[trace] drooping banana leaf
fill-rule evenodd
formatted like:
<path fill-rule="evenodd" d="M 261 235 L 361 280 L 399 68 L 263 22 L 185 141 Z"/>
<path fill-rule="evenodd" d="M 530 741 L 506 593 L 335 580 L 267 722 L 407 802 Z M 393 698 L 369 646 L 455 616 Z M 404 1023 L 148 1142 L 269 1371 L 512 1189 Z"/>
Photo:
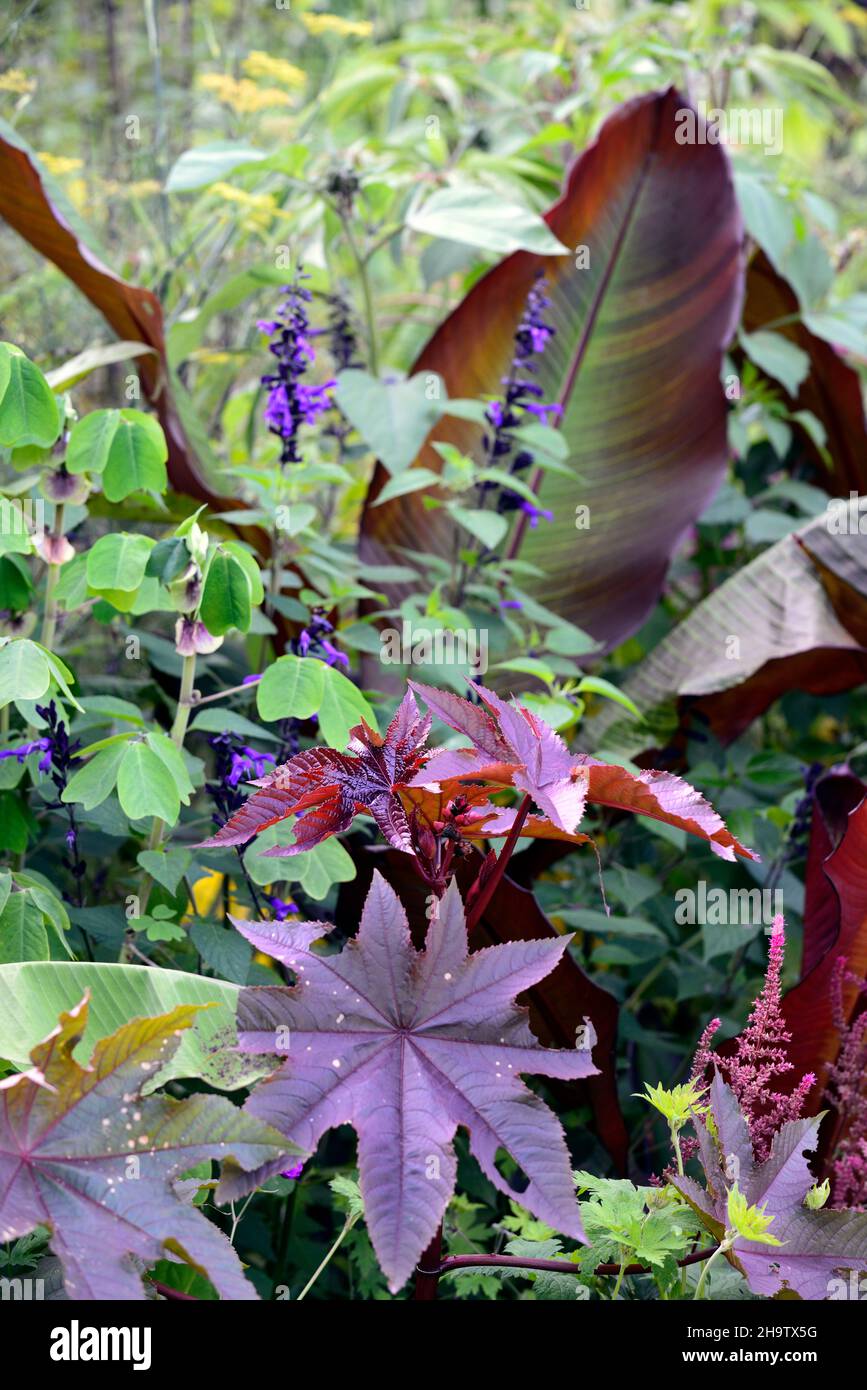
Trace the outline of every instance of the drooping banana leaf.
<path fill-rule="evenodd" d="M 708 725 L 719 740 L 727 743 L 787 690 L 799 689 L 815 694 L 839 693 L 867 680 L 867 538 L 859 534 L 834 534 L 825 513 L 761 553 L 706 598 L 645 659 L 622 687 L 648 721 L 643 725 L 608 707 L 585 725 L 584 737 L 591 748 L 615 748 L 633 755 L 665 745 L 665 720 L 671 736 L 687 721 Z"/>
<path fill-rule="evenodd" d="M 839 933 L 840 899 L 825 869 L 826 862 L 840 845 L 848 829 L 850 813 L 867 797 L 867 785 L 843 764 L 829 769 L 819 777 L 813 789 L 811 799 L 810 832 L 805 874 L 804 929 L 800 979 L 805 979 L 835 945 Z"/>
<path fill-rule="evenodd" d="M 240 1089 L 272 1069 L 271 1059 L 244 1057 L 238 1052 L 235 1023 L 239 985 L 164 968 L 110 963 L 31 961 L 0 966 L 0 1056 L 22 1069 L 28 1068 L 30 1049 L 55 1025 L 58 1013 L 72 1008 L 86 990 L 90 992 L 90 1011 L 78 1058 L 88 1059 L 95 1043 L 131 1019 L 161 1014 L 181 1005 L 195 1005 L 201 1008 L 192 1027 L 169 1062 L 144 1087 L 148 1091 L 177 1077 L 197 1077 L 222 1090 Z"/>
<path fill-rule="evenodd" d="M 110 270 L 93 247 L 93 238 L 63 194 L 44 171 L 22 136 L 4 121 L 0 120 L 0 216 L 41 255 L 53 262 L 94 305 L 123 342 L 146 344 L 153 351 L 138 358 L 138 369 L 145 393 L 158 413 L 169 447 L 168 471 L 172 486 L 178 491 L 211 504 L 218 510 L 237 503 L 222 502 L 201 461 L 207 454 L 207 441 L 181 384 L 172 377 L 166 354 L 162 309 L 159 300 L 150 290 L 130 284 Z"/>
<path fill-rule="evenodd" d="M 722 353 L 738 320 L 743 282 L 742 227 L 725 152 L 719 145 L 679 143 L 685 99 L 671 89 L 632 100 L 614 113 L 570 171 L 563 196 L 545 217 L 555 237 L 580 255 L 513 254 L 483 277 L 442 325 L 416 362 L 413 371 L 441 375 L 451 398 L 497 397 L 514 353 L 513 336 L 538 273 L 543 270 L 552 303 L 547 315 L 557 332 L 541 358 L 537 378 L 548 400 L 562 404 L 561 428 L 568 442 L 569 477 L 551 472 L 536 478 L 541 506 L 554 512 L 554 520 L 522 531 L 520 554 L 545 573 L 527 586 L 548 606 L 610 647 L 635 630 L 655 601 L 673 552 L 721 483 L 726 460 L 725 400 L 719 378 Z M 364 517 L 362 556 L 377 564 L 394 558 L 402 546 L 450 557 L 454 552 L 454 523 L 444 509 L 426 510 L 418 491 L 374 507 L 387 475 L 379 466 L 372 482 Z M 433 442 L 448 442 L 479 458 L 482 430 L 477 424 L 445 415 L 429 436 L 415 465 L 438 472 L 441 463 Z M 575 529 L 578 506 L 590 507 L 589 529 Z"/>
<path fill-rule="evenodd" d="M 811 1072 L 817 1079 L 808 1093 L 803 1113 L 811 1116 L 830 1108 L 824 1086 L 841 1047 L 840 1021 L 846 1028 L 862 1008 L 858 982 L 867 972 L 867 800 L 861 800 L 843 819 L 843 833 L 832 852 L 824 858 L 821 870 L 826 879 L 826 909 L 814 920 L 817 897 L 815 889 L 807 898 L 804 923 L 805 957 L 801 980 L 782 999 L 782 1012 L 791 1040 L 784 1049 L 793 1069 L 774 1079 L 781 1093 L 792 1093 L 804 1075 Z M 830 1156 L 846 1128 L 847 1116 L 835 1112 L 823 1126 L 820 1150 L 823 1162 Z M 839 957 L 844 957 L 848 973 L 840 989 L 836 976 Z M 736 1051 L 736 1039 L 731 1038 L 717 1050 L 725 1057 Z M 819 827 L 820 841 L 825 832 Z"/>

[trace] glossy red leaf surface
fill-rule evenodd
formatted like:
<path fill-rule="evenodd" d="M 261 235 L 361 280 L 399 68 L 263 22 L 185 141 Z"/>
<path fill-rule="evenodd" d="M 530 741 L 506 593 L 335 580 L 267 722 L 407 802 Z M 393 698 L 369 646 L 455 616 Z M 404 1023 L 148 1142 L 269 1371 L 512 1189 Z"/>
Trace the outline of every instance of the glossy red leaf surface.
<path fill-rule="evenodd" d="M 637 628 L 656 599 L 671 557 L 684 534 L 712 497 L 723 476 L 727 456 L 724 394 L 719 379 L 722 353 L 737 323 L 742 291 L 742 228 L 725 152 L 719 145 L 678 143 L 683 97 L 671 89 L 637 98 L 616 110 L 572 168 L 562 196 L 545 217 L 553 233 L 569 248 L 586 248 L 587 265 L 579 270 L 574 257 L 515 253 L 485 275 L 439 328 L 412 369 L 441 374 L 451 398 L 497 396 L 510 364 L 515 330 L 539 270 L 546 276 L 555 336 L 540 360 L 537 378 L 548 400 L 562 404 L 561 427 L 569 444 L 569 476 L 536 476 L 541 506 L 553 510 L 554 521 L 523 532 L 521 557 L 539 565 L 544 577 L 527 584 L 545 604 L 612 646 Z M 455 525 L 444 510 L 427 511 L 418 492 L 373 507 L 387 476 L 381 467 L 373 481 L 365 514 L 362 555 L 378 564 L 394 557 L 400 547 L 452 555 Z M 432 443 L 446 442 L 479 456 L 481 427 L 446 415 L 432 432 L 416 463 L 437 472 L 441 463 Z M 590 526 L 576 531 L 576 508 L 590 508 Z"/>

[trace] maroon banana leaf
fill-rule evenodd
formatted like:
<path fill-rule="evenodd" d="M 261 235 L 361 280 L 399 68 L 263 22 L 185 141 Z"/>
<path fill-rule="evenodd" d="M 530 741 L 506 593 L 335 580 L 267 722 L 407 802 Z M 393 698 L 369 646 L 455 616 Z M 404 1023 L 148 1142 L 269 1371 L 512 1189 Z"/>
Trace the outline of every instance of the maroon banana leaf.
<path fill-rule="evenodd" d="M 701 602 L 645 659 L 623 687 L 649 722 L 643 726 L 609 707 L 585 725 L 590 748 L 615 747 L 636 756 L 661 747 L 655 716 L 670 712 L 674 755 L 688 725 L 709 726 L 721 743 L 732 740 L 784 693 L 795 688 L 817 695 L 848 690 L 867 679 L 867 547 L 861 534 L 832 534 L 823 515 L 762 552 Z M 666 759 L 656 757 L 657 764 L 668 765 Z"/>
<path fill-rule="evenodd" d="M 836 897 L 836 925 L 825 910 L 815 921 L 805 920 L 804 978 L 784 997 L 783 1012 L 793 1040 L 788 1049 L 794 1067 L 789 1076 L 795 1081 L 808 1071 L 817 1073 L 819 1085 L 813 1089 L 811 1104 L 814 1112 L 821 1109 L 821 1092 L 830 1065 L 835 1060 L 840 1042 L 834 1023 L 832 977 L 836 960 L 841 955 L 847 958 L 848 968 L 859 979 L 867 975 L 867 800 L 862 799 L 848 815 L 845 833 L 822 867 Z M 847 984 L 844 990 L 844 1015 L 850 1018 L 858 1004 L 857 985 Z M 820 812 L 821 821 L 815 832 L 820 838 L 829 833 L 828 823 Z M 808 901 L 815 906 L 818 900 L 814 888 Z M 839 815 L 839 798 L 844 793 L 836 793 Z"/>
<path fill-rule="evenodd" d="M 782 999 L 782 1012 L 791 1040 L 785 1048 L 793 1069 L 773 1082 L 784 1093 L 791 1093 L 808 1072 L 818 1079 L 806 1098 L 805 1113 L 812 1116 L 831 1107 L 824 1093 L 829 1071 L 839 1053 L 841 1038 L 835 1019 L 837 996 L 834 966 L 841 955 L 846 958 L 848 970 L 857 980 L 867 973 L 867 787 L 844 767 L 822 774 L 814 789 L 810 845 L 808 849 L 801 979 Z M 848 980 L 843 987 L 842 1016 L 850 1023 L 864 1004 L 856 983 Z M 841 1116 L 836 1116 L 822 1128 L 821 1155 L 825 1160 L 841 1136 Z M 718 1050 L 722 1056 L 732 1056 L 737 1039 L 729 1039 Z"/>
<path fill-rule="evenodd" d="M 833 495 L 847 496 L 852 489 L 859 494 L 867 491 L 867 431 L 859 375 L 829 343 L 818 337 L 799 321 L 800 309 L 796 295 L 788 283 L 773 267 L 764 252 L 758 250 L 751 258 L 747 273 L 743 324 L 749 334 L 774 324 L 774 330 L 791 341 L 809 357 L 809 371 L 796 396 L 790 398 L 775 381 L 791 411 L 810 411 L 824 426 L 827 437 L 826 445 L 833 467 L 829 467 L 806 431 L 800 430 L 801 442 L 815 469 L 815 482 Z"/>
<path fill-rule="evenodd" d="M 560 402 L 571 473 L 536 476 L 541 506 L 554 512 L 554 520 L 522 531 L 520 554 L 545 573 L 527 586 L 548 606 L 611 647 L 638 627 L 656 599 L 674 550 L 717 490 L 727 459 L 725 402 L 719 378 L 722 353 L 738 321 L 743 281 L 742 226 L 725 153 L 719 145 L 678 143 L 677 113 L 687 104 L 675 89 L 639 97 L 618 109 L 572 168 L 562 197 L 546 215 L 548 226 L 566 247 L 587 248 L 588 268 L 577 268 L 574 257 L 514 253 L 482 278 L 434 335 L 412 370 L 441 374 L 451 398 L 497 396 L 514 352 L 513 336 L 539 270 L 547 277 L 555 336 L 542 356 L 537 377 L 547 400 Z M 388 476 L 380 465 L 371 485 L 363 520 L 362 556 L 377 563 L 394 558 L 401 546 L 452 557 L 455 547 L 454 523 L 444 509 L 426 510 L 419 492 L 373 506 Z M 441 465 L 432 443 L 445 441 L 478 458 L 482 429 L 470 422 L 445 416 L 432 432 L 415 462 L 434 471 Z M 590 529 L 575 530 L 578 505 L 590 507 Z"/>
<path fill-rule="evenodd" d="M 159 300 L 150 290 L 130 284 L 111 271 L 89 246 L 75 213 L 41 170 L 25 141 L 6 122 L 0 122 L 0 216 L 34 249 L 56 265 L 96 307 L 122 342 L 140 342 L 154 350 L 138 359 L 138 368 L 147 398 L 153 404 L 165 432 L 169 450 L 168 469 L 172 488 L 222 510 L 239 505 L 220 498 L 205 474 L 188 433 L 194 424 L 182 422 L 182 389 L 172 385 L 165 346 L 162 309 Z"/>
<path fill-rule="evenodd" d="M 618 1005 L 613 996 L 590 980 L 567 953 L 550 975 L 528 991 L 532 1030 L 546 1046 L 576 1047 L 577 1029 L 589 1017 L 598 1036 L 592 1058 L 600 1074 L 577 1083 L 549 1083 L 567 1105 L 582 1097 L 592 1106 L 596 1130 L 620 1172 L 626 1172 L 628 1137 L 618 1098 L 616 1078 L 616 1049 Z M 337 914 L 337 926 L 356 924 L 375 869 L 379 870 L 397 892 L 407 913 L 417 948 L 423 944 L 427 920 L 425 914 L 427 888 L 414 872 L 410 856 L 382 847 L 369 847 L 360 851 L 353 846 L 358 873 L 355 880 L 341 886 Z M 504 876 L 470 938 L 471 950 L 506 941 L 542 939 L 557 935 L 531 893 Z M 476 853 L 458 867 L 457 880 L 464 898 L 478 874 L 482 858 Z"/>
<path fill-rule="evenodd" d="M 807 867 L 802 980 L 783 1000 L 783 1012 L 793 1040 L 789 1050 L 793 1064 L 792 1079 L 811 1069 L 818 1077 L 819 1084 L 813 1088 L 808 1105 L 811 1114 L 828 1107 L 833 1112 L 822 1128 L 820 1154 L 823 1165 L 828 1163 L 846 1132 L 851 1117 L 831 1104 L 823 1092 L 830 1068 L 837 1058 L 842 1042 L 835 1017 L 836 1005 L 849 1025 L 864 1008 L 864 998 L 855 981 L 867 976 L 867 799 L 867 786 L 844 767 L 823 776 L 816 787 Z M 840 956 L 845 957 L 850 978 L 844 983 L 841 1002 L 834 967 Z M 821 854 L 829 845 L 832 852 L 823 859 Z"/>
<path fill-rule="evenodd" d="M 844 766 L 831 768 L 820 776 L 813 790 L 811 823 L 805 879 L 804 932 L 801 978 L 806 979 L 835 945 L 840 931 L 840 899 L 825 869 L 826 862 L 842 841 L 848 827 L 850 815 L 867 794 L 867 785 Z"/>

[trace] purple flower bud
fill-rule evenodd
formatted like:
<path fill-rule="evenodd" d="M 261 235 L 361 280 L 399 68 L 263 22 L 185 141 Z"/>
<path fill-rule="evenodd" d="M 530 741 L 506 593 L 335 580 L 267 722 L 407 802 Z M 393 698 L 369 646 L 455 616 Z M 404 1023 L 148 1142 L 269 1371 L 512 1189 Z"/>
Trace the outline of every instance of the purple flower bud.
<path fill-rule="evenodd" d="M 330 666 L 337 664 L 343 664 L 348 670 L 349 662 L 347 655 L 334 647 L 332 643 L 325 639 L 322 639 L 320 644 L 322 649 L 326 654 L 326 664 Z"/>
<path fill-rule="evenodd" d="M 554 517 L 553 512 L 548 509 L 540 508 L 526 499 L 522 499 L 519 509 L 525 513 L 529 518 L 531 528 L 536 528 L 540 518 L 544 518 L 549 521 L 553 521 Z"/>
<path fill-rule="evenodd" d="M 523 315 L 514 336 L 515 347 L 509 374 L 503 378 L 504 400 L 489 402 L 484 414 L 494 433 L 483 435 L 483 448 L 488 461 L 512 474 L 523 472 L 533 464 L 534 456 L 513 433 L 530 418 L 546 423 L 555 421 L 563 412 L 560 404 L 544 402 L 545 391 L 540 384 L 532 379 L 538 364 L 534 359 L 545 350 L 556 331 L 543 317 L 551 302 L 545 294 L 545 282 L 540 273 L 528 295 Z M 531 527 L 536 527 L 541 516 L 553 520 L 551 513 L 525 501 L 504 483 L 494 485 L 499 491 L 496 508 L 501 515 L 520 510 L 529 517 Z M 483 483 L 476 487 L 480 503 L 484 505 L 492 485 Z"/>
<path fill-rule="evenodd" d="M 272 895 L 265 895 L 277 921 L 281 921 L 285 920 L 293 913 L 298 912 L 297 905 L 291 901 L 286 901 Z"/>

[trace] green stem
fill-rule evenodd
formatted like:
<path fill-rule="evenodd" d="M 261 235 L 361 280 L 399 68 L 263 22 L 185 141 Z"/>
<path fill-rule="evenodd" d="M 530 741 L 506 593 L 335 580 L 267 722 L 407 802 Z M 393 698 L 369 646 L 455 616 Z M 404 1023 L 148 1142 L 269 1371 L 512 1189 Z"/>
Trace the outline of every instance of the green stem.
<path fill-rule="evenodd" d="M 263 615 L 272 619 L 276 610 L 273 601 L 280 593 L 281 556 L 280 551 L 280 532 L 276 522 L 276 509 L 275 519 L 271 527 L 270 539 L 271 545 L 271 554 L 270 575 L 262 608 Z M 269 639 L 267 633 L 263 632 L 258 645 L 258 654 L 255 664 L 261 671 L 265 668 Z M 275 499 L 275 508 L 282 504 L 282 474 Z"/>
<path fill-rule="evenodd" d="M 670 1135 L 673 1148 L 675 1154 L 678 1174 L 682 1177 L 684 1176 L 684 1168 L 683 1159 L 679 1135 L 679 1129 L 676 1125 L 670 1124 Z M 685 1297 L 687 1284 L 687 1278 L 686 1269 L 682 1266 L 679 1280 L 681 1297 Z"/>
<path fill-rule="evenodd" d="M 341 1231 L 324 1258 L 311 1277 L 299 1295 L 297 1301 L 303 1299 L 333 1257 L 345 1237 L 353 1227 L 358 1219 L 357 1214 L 348 1216 Z"/>
<path fill-rule="evenodd" d="M 361 254 L 354 236 L 349 218 L 339 208 L 335 208 L 340 218 L 346 239 L 356 265 L 363 299 L 368 343 L 368 365 L 372 375 L 378 375 L 378 350 L 373 302 L 366 260 Z"/>
<path fill-rule="evenodd" d="M 49 563 L 46 584 L 44 614 L 40 639 L 41 645 L 50 651 L 53 651 L 57 623 L 58 605 L 55 593 L 60 574 L 61 565 Z M 59 503 L 56 508 L 52 538 L 59 538 L 62 534 L 64 505 Z"/>
<path fill-rule="evenodd" d="M 678 1173 L 681 1177 L 685 1176 L 682 1154 L 679 1137 L 679 1130 L 674 1126 L 670 1126 L 670 1135 L 676 1159 Z"/>
<path fill-rule="evenodd" d="M 723 1241 L 709 1258 L 703 1265 L 694 1296 L 694 1301 L 702 1300 L 708 1273 L 715 1260 L 729 1249 L 731 1244 L 728 1233 L 726 1233 L 726 1237 Z"/>
<path fill-rule="evenodd" d="M 178 704 L 170 736 L 173 743 L 180 750 L 184 742 L 192 706 L 192 694 L 194 686 L 196 663 L 196 655 L 192 654 L 184 657 Z M 159 849 L 166 827 L 162 820 L 155 818 L 151 829 L 147 848 L 151 851 Z M 143 873 L 139 891 L 140 905 L 140 916 L 146 913 L 153 881 L 149 875 Z"/>
<path fill-rule="evenodd" d="M 244 692 L 251 693 L 255 688 L 256 682 L 252 681 L 248 681 L 235 686 L 227 688 L 210 695 L 201 696 L 196 700 L 195 705 L 197 709 L 201 706 L 210 702 L 221 700 L 240 692 Z"/>
<path fill-rule="evenodd" d="M 611 1301 L 616 1301 L 618 1297 L 623 1280 L 627 1262 L 626 1256 L 623 1255 L 620 1265 L 616 1282 L 611 1295 Z"/>
<path fill-rule="evenodd" d="M 293 1229 L 297 1205 L 297 1197 L 300 1182 L 296 1181 L 291 1192 L 285 1199 L 280 1225 L 275 1266 L 275 1285 L 286 1284 L 288 1251 Z"/>

